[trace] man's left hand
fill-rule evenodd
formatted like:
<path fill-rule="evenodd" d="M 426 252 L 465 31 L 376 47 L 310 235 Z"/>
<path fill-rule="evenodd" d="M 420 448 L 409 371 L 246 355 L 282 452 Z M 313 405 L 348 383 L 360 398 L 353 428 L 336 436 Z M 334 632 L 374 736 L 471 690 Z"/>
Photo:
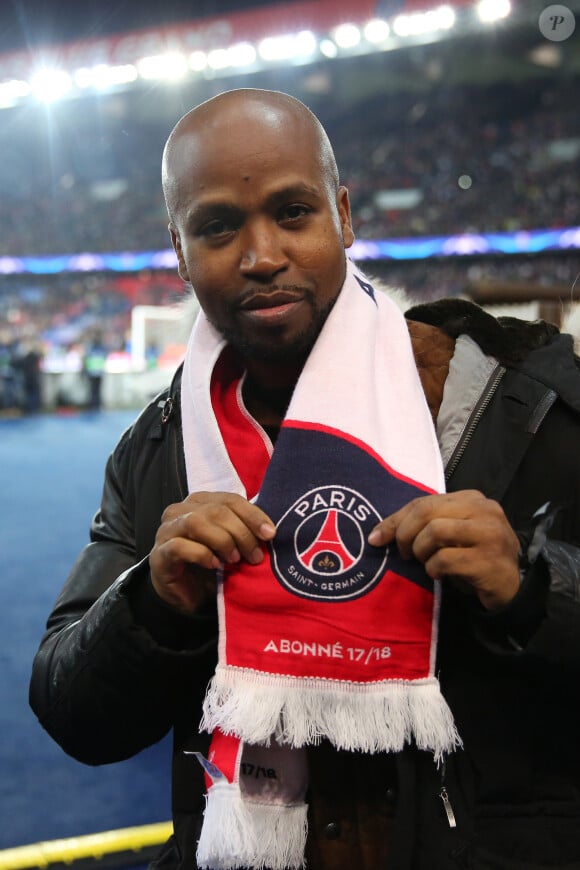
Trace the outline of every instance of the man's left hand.
<path fill-rule="evenodd" d="M 512 600 L 519 589 L 520 579 L 518 560 L 520 544 L 500 505 L 476 490 L 466 490 L 448 494 L 441 494 L 417 498 L 380 522 L 369 535 L 369 543 L 375 546 L 385 546 L 395 541 L 402 558 L 414 557 L 424 564 L 427 574 L 434 579 L 450 579 L 466 585 L 474 591 L 485 608 L 491 610 L 504 606 Z"/>

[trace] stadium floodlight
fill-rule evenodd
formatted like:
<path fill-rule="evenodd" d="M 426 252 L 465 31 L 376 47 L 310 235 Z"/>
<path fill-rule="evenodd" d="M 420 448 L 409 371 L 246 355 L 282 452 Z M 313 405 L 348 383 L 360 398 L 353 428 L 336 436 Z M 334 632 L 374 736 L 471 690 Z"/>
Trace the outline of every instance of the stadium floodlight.
<path fill-rule="evenodd" d="M 207 54 L 207 65 L 214 70 L 219 70 L 231 67 L 243 67 L 251 65 L 256 61 L 257 55 L 256 49 L 249 43 L 239 43 L 226 49 L 214 49 Z"/>
<path fill-rule="evenodd" d="M 390 29 L 388 22 L 382 19 L 373 19 L 365 25 L 364 32 L 364 36 L 368 43 L 377 44 L 383 42 L 389 37 Z"/>
<path fill-rule="evenodd" d="M 456 14 L 453 8 L 448 5 L 443 5 L 433 12 L 434 17 L 437 23 L 438 29 L 445 30 L 449 30 L 454 27 L 456 20 Z"/>
<path fill-rule="evenodd" d="M 139 75 L 145 79 L 163 79 L 176 80 L 181 78 L 186 74 L 188 67 L 187 60 L 185 56 L 179 52 L 168 52 L 163 54 L 145 57 L 138 61 L 136 65 Z"/>
<path fill-rule="evenodd" d="M 207 68 L 208 63 L 208 59 L 206 53 L 202 51 L 195 51 L 190 54 L 189 61 L 189 65 L 193 71 L 200 72 Z"/>
<path fill-rule="evenodd" d="M 311 31 L 302 31 L 297 34 L 284 35 L 264 38 L 258 45 L 258 53 L 263 60 L 268 61 L 299 60 L 313 54 L 316 50 L 316 39 L 314 35 Z"/>
<path fill-rule="evenodd" d="M 477 12 L 480 20 L 485 23 L 490 23 L 507 17 L 511 12 L 511 5 L 510 0 L 481 0 L 477 7 Z"/>
<path fill-rule="evenodd" d="M 258 56 L 258 53 L 254 47 L 248 42 L 238 42 L 237 45 L 233 45 L 228 50 L 232 60 L 232 66 L 250 66 L 255 63 Z"/>
<path fill-rule="evenodd" d="M 221 48 L 215 49 L 208 52 L 207 57 L 207 65 L 214 70 L 218 70 L 226 68 L 230 66 L 230 57 L 227 49 Z"/>
<path fill-rule="evenodd" d="M 138 73 L 136 67 L 132 64 L 116 65 L 110 66 L 106 64 L 99 64 L 90 68 L 79 68 L 73 74 L 73 78 L 76 86 L 83 89 L 87 88 L 104 89 L 117 85 L 125 84 L 135 81 L 138 77 Z"/>
<path fill-rule="evenodd" d="M 393 23 L 393 29 L 397 35 L 402 37 L 423 35 L 433 33 L 442 30 L 447 30 L 452 28 L 455 22 L 455 11 L 449 6 L 443 6 L 429 11 L 397 16 Z"/>
<path fill-rule="evenodd" d="M 313 32 L 307 30 L 303 30 L 298 33 L 295 39 L 296 56 L 300 58 L 305 58 L 311 56 L 316 52 L 318 45 L 317 40 Z"/>
<path fill-rule="evenodd" d="M 257 52 L 254 46 L 246 42 L 242 42 L 229 47 L 228 51 L 231 66 L 236 67 L 240 67 L 249 66 L 255 63 L 257 58 Z"/>
<path fill-rule="evenodd" d="M 324 38 L 320 43 L 320 51 L 326 58 L 331 59 L 336 58 L 338 54 L 338 49 L 335 43 L 329 38 Z"/>
<path fill-rule="evenodd" d="M 258 44 L 258 52 L 261 58 L 266 61 L 273 61 L 289 59 L 294 55 L 294 36 L 279 36 L 277 37 L 266 37 Z"/>
<path fill-rule="evenodd" d="M 20 80 L 9 80 L 0 84 L 0 108 L 7 108 L 12 106 L 19 100 L 29 95 L 31 90 L 30 84 L 26 81 Z"/>
<path fill-rule="evenodd" d="M 359 29 L 355 24 L 345 23 L 336 28 L 333 32 L 333 38 L 338 47 L 345 49 L 354 48 L 359 44 L 361 39 L 361 34 Z"/>
<path fill-rule="evenodd" d="M 53 102 L 64 96 L 72 87 L 72 80 L 69 74 L 62 70 L 46 68 L 37 71 L 32 77 L 30 81 L 30 86 L 32 94 L 38 99 L 47 103 Z"/>

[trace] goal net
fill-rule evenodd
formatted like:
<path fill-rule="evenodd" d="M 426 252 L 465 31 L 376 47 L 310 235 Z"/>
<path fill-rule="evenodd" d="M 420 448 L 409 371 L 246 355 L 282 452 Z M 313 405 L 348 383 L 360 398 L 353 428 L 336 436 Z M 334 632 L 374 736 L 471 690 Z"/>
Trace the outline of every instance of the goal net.
<path fill-rule="evenodd" d="M 136 305 L 132 310 L 131 321 L 131 361 L 133 371 L 137 372 L 155 368 L 175 369 L 184 357 L 188 337 L 198 305 L 195 300 L 191 299 L 185 302 L 169 306 Z"/>

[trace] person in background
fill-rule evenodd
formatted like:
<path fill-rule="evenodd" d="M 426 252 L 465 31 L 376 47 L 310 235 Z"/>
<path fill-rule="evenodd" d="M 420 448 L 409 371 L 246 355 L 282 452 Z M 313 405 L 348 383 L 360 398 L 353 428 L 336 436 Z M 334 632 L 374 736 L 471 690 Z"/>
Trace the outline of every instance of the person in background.
<path fill-rule="evenodd" d="M 29 341 L 24 345 L 22 354 L 19 359 L 19 366 L 22 376 L 23 398 L 24 410 L 28 413 L 37 414 L 41 409 L 42 404 L 41 385 L 41 364 L 43 356 L 42 351 L 37 342 Z"/>
<path fill-rule="evenodd" d="M 106 368 L 107 354 L 107 350 L 105 346 L 101 335 L 96 333 L 86 347 L 83 359 L 83 370 L 85 374 L 89 388 L 88 407 L 91 410 L 100 410 L 102 407 L 102 386 Z"/>

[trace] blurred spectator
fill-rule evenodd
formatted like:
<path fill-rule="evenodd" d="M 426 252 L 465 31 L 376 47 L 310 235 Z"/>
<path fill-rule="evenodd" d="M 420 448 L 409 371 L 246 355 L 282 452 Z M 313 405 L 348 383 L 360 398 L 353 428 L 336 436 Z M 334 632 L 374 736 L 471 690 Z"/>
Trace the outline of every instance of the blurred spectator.
<path fill-rule="evenodd" d="M 22 396 L 22 402 L 23 410 L 27 413 L 38 413 L 41 409 L 41 375 L 40 366 L 43 355 L 37 343 L 33 341 L 24 343 L 21 349 L 21 354 L 16 362 L 21 374 Z"/>
<path fill-rule="evenodd" d="M 0 409 L 5 412 L 10 411 L 14 411 L 20 407 L 20 398 L 19 379 L 16 358 L 16 342 L 11 339 L 8 332 L 0 340 Z"/>
<path fill-rule="evenodd" d="M 100 410 L 102 406 L 102 384 L 105 373 L 108 351 L 104 343 L 100 333 L 96 333 L 91 340 L 85 349 L 83 360 L 83 371 L 87 380 L 89 388 L 88 399 L 88 408 L 91 410 Z"/>

